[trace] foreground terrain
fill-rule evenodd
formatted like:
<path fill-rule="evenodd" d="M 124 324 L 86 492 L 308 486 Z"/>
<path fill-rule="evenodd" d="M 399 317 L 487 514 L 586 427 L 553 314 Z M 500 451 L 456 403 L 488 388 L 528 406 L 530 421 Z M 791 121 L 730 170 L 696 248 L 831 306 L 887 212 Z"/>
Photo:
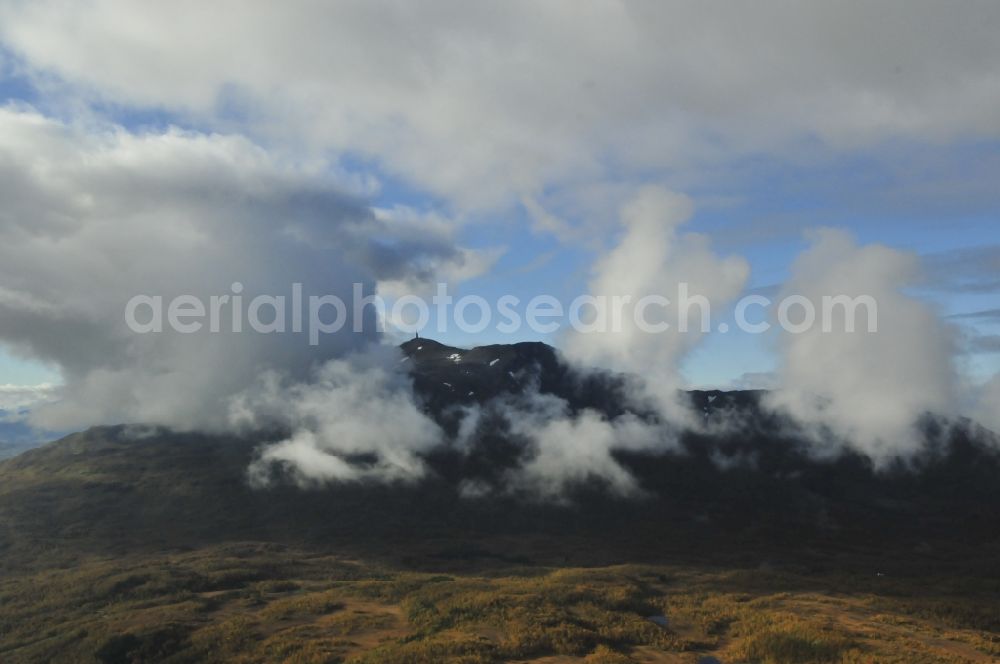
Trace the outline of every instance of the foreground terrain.
<path fill-rule="evenodd" d="M 991 512 L 972 514 L 962 495 L 953 497 L 955 529 L 947 529 L 947 513 L 920 515 L 916 502 L 881 497 L 868 511 L 869 520 L 851 520 L 854 509 L 838 495 L 821 504 L 828 521 L 808 529 L 795 512 L 784 521 L 764 491 L 760 502 L 677 498 L 621 503 L 582 494 L 575 505 L 460 500 L 445 480 L 416 487 L 346 487 L 307 491 L 286 487 L 252 491 L 242 477 L 254 446 L 243 441 L 162 434 L 135 436 L 121 428 L 90 430 L 0 463 L 0 662 L 503 662 L 695 662 L 712 655 L 722 662 L 1000 662 L 1000 559 Z M 790 484 L 785 495 L 801 500 Z"/>
<path fill-rule="evenodd" d="M 1000 660 L 1000 625 L 996 585 L 944 577 L 897 577 L 832 571 L 812 572 L 789 569 L 722 569 L 707 565 L 622 565 L 583 568 L 493 563 L 452 572 L 407 570 L 272 544 L 243 542 L 160 555 L 84 560 L 72 567 L 8 576 L 0 586 L 0 658 L 4 661 L 193 662 L 501 662 L 696 662 L 710 655 L 724 662 L 992 662 Z"/>

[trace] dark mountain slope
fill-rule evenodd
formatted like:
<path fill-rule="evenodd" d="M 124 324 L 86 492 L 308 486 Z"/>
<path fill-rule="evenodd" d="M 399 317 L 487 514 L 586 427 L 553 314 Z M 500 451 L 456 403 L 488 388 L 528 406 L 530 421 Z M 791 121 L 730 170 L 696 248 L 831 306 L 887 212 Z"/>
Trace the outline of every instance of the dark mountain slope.
<path fill-rule="evenodd" d="M 552 394 L 567 400 L 574 409 L 592 408 L 612 417 L 621 414 L 624 401 L 622 397 L 623 381 L 620 377 L 601 372 L 576 372 L 562 361 L 554 348 L 540 342 L 525 342 L 507 345 L 501 344 L 464 349 L 444 345 L 429 339 L 417 338 L 402 344 L 400 348 L 408 360 L 415 391 L 423 398 L 430 412 L 439 418 L 447 408 L 457 405 L 486 402 L 502 395 L 519 394 L 533 389 L 543 394 Z"/>
<path fill-rule="evenodd" d="M 691 401 L 709 417 L 740 410 L 747 425 L 738 432 L 715 436 L 686 433 L 680 450 L 667 454 L 618 453 L 619 461 L 637 477 L 646 494 L 637 500 L 614 497 L 598 481 L 578 484 L 566 504 L 539 503 L 529 497 L 503 494 L 475 500 L 460 497 L 460 484 L 470 477 L 485 477 L 518 455 L 531 454 L 499 429 L 483 431 L 473 452 L 444 447 L 427 458 L 431 476 L 416 486 L 351 484 L 306 491 L 287 485 L 256 491 L 246 483 L 246 469 L 263 440 L 184 434 L 130 427 L 101 427 L 82 432 L 0 463 L 0 558 L 6 566 L 46 564 L 59 557 L 195 547 L 210 543 L 250 540 L 299 543 L 330 549 L 417 560 L 475 560 L 484 556 L 531 562 L 569 558 L 576 563 L 693 558 L 755 564 L 761 560 L 872 556 L 911 560 L 996 566 L 1000 515 L 1000 457 L 990 435 L 968 423 L 956 425 L 910 464 L 876 472 L 865 458 L 848 454 L 825 460 L 813 459 L 773 416 L 760 410 L 758 393 L 692 392 Z M 422 339 L 406 343 L 402 349 L 412 358 L 415 387 L 435 416 L 446 417 L 448 406 L 518 393 L 527 383 L 574 400 L 575 408 L 604 400 L 603 410 L 614 413 L 620 381 L 603 375 L 582 382 L 543 344 L 484 347 L 465 352 Z"/>

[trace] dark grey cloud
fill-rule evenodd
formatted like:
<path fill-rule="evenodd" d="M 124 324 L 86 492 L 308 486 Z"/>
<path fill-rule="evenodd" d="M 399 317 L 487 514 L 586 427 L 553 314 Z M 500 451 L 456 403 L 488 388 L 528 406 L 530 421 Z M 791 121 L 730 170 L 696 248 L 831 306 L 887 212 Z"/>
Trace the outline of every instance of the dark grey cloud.
<path fill-rule="evenodd" d="M 278 371 L 290 380 L 304 380 L 324 361 L 364 347 L 376 338 L 375 326 L 368 325 L 364 334 L 346 333 L 322 336 L 319 346 L 309 346 L 306 334 L 234 333 L 225 318 L 219 334 L 136 334 L 125 325 L 125 305 L 133 295 L 163 296 L 165 303 L 178 294 L 193 295 L 207 303 L 209 296 L 229 294 L 234 281 L 243 284 L 246 303 L 259 294 L 288 297 L 293 283 L 301 283 L 306 294 L 333 294 L 350 303 L 354 282 L 370 294 L 384 281 L 429 279 L 437 270 L 462 269 L 473 254 L 455 245 L 453 227 L 374 210 L 332 178 L 322 163 L 301 164 L 285 161 L 242 137 L 174 131 L 138 135 L 117 127 L 73 127 L 26 110 L 0 109 L 0 266 L 0 342 L 24 355 L 59 367 L 65 382 L 58 401 L 33 410 L 36 422 L 59 429 L 116 421 L 208 428 L 228 425 L 227 402 L 265 371 Z"/>
<path fill-rule="evenodd" d="M 993 244 L 969 247 L 926 255 L 922 259 L 926 279 L 922 286 L 935 290 L 948 292 L 977 294 L 1000 293 L 1000 245 Z"/>

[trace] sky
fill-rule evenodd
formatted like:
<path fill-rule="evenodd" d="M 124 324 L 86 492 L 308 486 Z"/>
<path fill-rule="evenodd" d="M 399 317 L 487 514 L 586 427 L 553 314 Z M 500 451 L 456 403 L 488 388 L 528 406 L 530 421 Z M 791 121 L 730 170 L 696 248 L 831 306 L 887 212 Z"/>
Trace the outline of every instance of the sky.
<path fill-rule="evenodd" d="M 257 353 L 279 354 L 292 374 L 332 353 L 251 342 L 204 347 L 181 360 L 123 341 L 116 325 L 128 297 L 153 286 L 165 292 L 222 293 L 236 279 L 260 290 L 301 280 L 336 291 L 349 276 L 392 298 L 447 282 L 456 296 L 553 295 L 565 301 L 630 277 L 607 265 L 635 228 L 624 210 L 652 187 L 689 200 L 691 213 L 650 225 L 651 237 L 671 247 L 644 276 L 649 287 L 678 273 L 670 265 L 712 269 L 740 260 L 746 271 L 716 288 L 723 312 L 742 293 L 780 293 L 790 283 L 814 284 L 796 271 L 796 260 L 816 246 L 817 229 L 841 229 L 851 238 L 850 252 L 880 245 L 914 258 L 913 273 L 890 282 L 933 312 L 957 346 L 953 360 L 962 381 L 986 384 L 1000 369 L 1000 7 L 994 2 L 785 3 L 549 2 L 136 3 L 99 0 L 77 3 L 0 0 L 0 170 L 9 175 L 0 189 L 0 278 L 0 385 L 67 385 L 66 409 L 47 426 L 77 426 L 100 394 L 124 403 L 148 387 L 162 405 L 202 416 L 177 396 L 164 400 L 150 377 L 178 373 L 177 382 L 160 381 L 171 396 L 210 352 L 231 368 L 233 385 L 257 376 Z M 780 338 L 714 330 L 663 355 L 664 370 L 680 372 L 671 385 L 765 387 L 790 360 Z M 494 324 L 475 334 L 453 329 L 423 334 L 459 346 L 541 339 L 562 348 L 580 347 L 566 330 L 501 332 Z M 626 370 L 645 364 L 594 344 L 580 356 Z M 102 419 L 159 418 L 156 408 L 125 406 L 102 413 Z M 307 248 L 288 244 L 291 236 L 310 238 Z"/>

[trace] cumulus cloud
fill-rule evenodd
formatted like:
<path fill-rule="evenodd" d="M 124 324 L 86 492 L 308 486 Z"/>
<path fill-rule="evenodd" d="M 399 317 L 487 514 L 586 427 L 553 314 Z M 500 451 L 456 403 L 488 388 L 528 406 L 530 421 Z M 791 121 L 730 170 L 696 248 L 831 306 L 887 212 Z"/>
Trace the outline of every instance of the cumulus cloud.
<path fill-rule="evenodd" d="M 914 427 L 925 413 L 949 415 L 955 412 L 956 377 L 953 365 L 954 341 L 952 332 L 928 305 L 906 294 L 904 290 L 918 281 L 918 259 L 913 255 L 878 245 L 860 246 L 844 231 L 828 229 L 814 233 L 811 246 L 797 258 L 779 299 L 800 295 L 810 302 L 817 313 L 816 324 L 801 332 L 783 331 L 780 337 L 780 387 L 771 396 L 770 403 L 794 416 L 820 444 L 849 445 L 878 461 L 914 451 L 923 439 Z M 847 321 L 852 317 L 847 306 L 830 307 L 823 326 L 823 297 L 841 295 L 853 298 L 869 296 L 877 306 L 871 311 L 859 301 L 854 331 L 849 333 Z M 796 326 L 805 314 L 799 306 L 788 310 L 788 319 Z"/>
<path fill-rule="evenodd" d="M 630 413 L 611 420 L 592 410 L 586 409 L 576 415 L 568 415 L 561 404 L 551 403 L 548 408 L 527 417 L 521 412 L 512 418 L 513 430 L 533 442 L 533 455 L 509 478 L 513 489 L 525 489 L 543 498 L 558 499 L 566 495 L 566 491 L 575 484 L 597 478 L 614 493 L 632 497 L 640 495 L 641 490 L 633 476 L 613 456 L 614 451 L 662 451 L 675 448 L 677 443 L 676 432 L 646 422 Z"/>
<path fill-rule="evenodd" d="M 370 295 L 382 280 L 419 279 L 435 270 L 459 269 L 470 260 L 446 225 L 394 219 L 373 212 L 361 199 L 346 193 L 320 162 L 288 162 L 240 136 L 186 132 L 134 133 L 112 126 L 82 128 L 52 120 L 28 109 L 0 108 L 0 284 L 0 341 L 24 355 L 58 366 L 66 383 L 59 400 L 33 411 L 35 422 L 52 429 L 75 428 L 95 423 L 130 422 L 204 428 L 227 427 L 226 400 L 247 387 L 262 371 L 277 370 L 302 381 L 317 363 L 363 348 L 377 338 L 374 324 L 365 325 L 366 332 L 323 335 L 315 347 L 289 323 L 284 334 L 233 333 L 231 323 L 234 299 L 221 312 L 219 333 L 209 333 L 207 322 L 199 333 L 137 334 L 127 327 L 123 311 L 132 295 L 162 296 L 165 303 L 184 293 L 206 302 L 211 295 L 235 295 L 232 285 L 239 281 L 246 306 L 258 294 L 289 297 L 293 282 L 301 283 L 305 294 L 334 294 L 350 304 L 356 282 Z M 269 307 L 259 317 L 269 321 Z"/>
<path fill-rule="evenodd" d="M 683 385 L 677 365 L 705 334 L 705 319 L 741 292 L 750 271 L 747 262 L 739 257 L 720 257 L 713 253 L 707 236 L 679 231 L 693 214 L 693 203 L 685 196 L 657 187 L 643 188 L 621 211 L 621 220 L 624 230 L 620 241 L 595 264 L 588 292 L 596 298 L 588 311 L 594 316 L 588 322 L 596 327 L 570 331 L 565 339 L 567 357 L 579 364 L 624 372 L 643 377 L 642 395 L 651 399 L 654 407 L 670 419 L 682 419 L 684 409 L 677 404 L 677 392 Z M 621 307 L 615 304 L 615 298 L 623 298 Z"/>
<path fill-rule="evenodd" d="M 1000 95 L 994 64 L 1000 57 L 995 33 L 1000 7 L 990 2 L 966 3 L 960 12 L 932 1 L 901 0 L 872 6 L 855 3 L 801 4 L 761 2 L 719 9 L 698 3 L 589 3 L 582 11 L 577 2 L 429 3 L 352 2 L 331 4 L 257 3 L 250 12 L 244 4 L 144 3 L 104 0 L 76 5 L 44 0 L 5 3 L 0 14 L 0 39 L 47 88 L 67 96 L 144 108 L 163 108 L 226 128 L 243 123 L 261 137 L 369 156 L 389 171 L 463 205 L 490 205 L 515 196 L 541 194 L 548 186 L 600 180 L 613 167 L 617 174 L 709 166 L 740 155 L 789 151 L 797 144 L 841 150 L 862 148 L 901 138 L 920 143 L 998 135 Z"/>
<path fill-rule="evenodd" d="M 482 445 L 496 445 L 497 434 L 517 447 L 515 452 L 493 468 L 492 479 L 470 477 L 463 480 L 461 490 L 466 497 L 482 497 L 501 493 L 541 500 L 565 501 L 581 485 L 598 483 L 609 492 L 626 497 L 639 497 L 643 492 L 636 479 L 614 456 L 617 451 L 663 451 L 677 448 L 677 430 L 627 412 L 614 417 L 590 408 L 575 409 L 566 399 L 551 393 L 540 392 L 537 384 L 528 384 L 520 393 L 501 396 L 486 403 L 463 408 L 459 413 L 459 428 L 453 442 L 454 448 L 466 454 L 482 452 Z"/>
<path fill-rule="evenodd" d="M 275 468 L 288 471 L 300 486 L 307 487 L 330 482 L 358 481 L 368 479 L 383 481 L 413 481 L 423 476 L 425 468 L 420 455 L 443 441 L 443 432 L 415 404 L 409 377 L 399 369 L 399 351 L 386 346 L 375 346 L 342 359 L 332 360 L 321 367 L 309 381 L 288 385 L 275 375 L 264 377 L 257 386 L 240 395 L 231 406 L 230 415 L 235 426 L 254 430 L 280 427 L 292 431 L 289 437 L 262 448 L 248 472 L 254 486 L 266 486 L 280 477 Z"/>

